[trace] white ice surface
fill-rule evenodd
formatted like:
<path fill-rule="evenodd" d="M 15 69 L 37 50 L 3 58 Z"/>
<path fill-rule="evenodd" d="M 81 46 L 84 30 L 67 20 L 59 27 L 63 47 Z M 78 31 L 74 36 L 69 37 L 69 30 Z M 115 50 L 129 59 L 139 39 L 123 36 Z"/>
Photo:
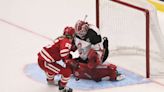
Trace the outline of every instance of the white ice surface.
<path fill-rule="evenodd" d="M 32 31 L 43 35 L 52 39 L 53 39 L 62 34 L 63 28 L 67 25 L 73 26 L 75 22 L 79 19 L 83 19 L 86 13 L 89 17 L 87 19 L 90 23 L 95 23 L 94 1 L 92 0 L 78 0 L 0 0 L 0 53 L 1 58 L 0 63 L 0 92 L 57 92 L 57 87 L 50 87 L 41 83 L 39 83 L 30 79 L 24 74 L 23 70 L 26 65 L 32 63 L 37 62 L 37 54 L 41 48 L 51 42 L 51 41 L 33 33 L 24 30 L 16 27 L 3 21 L 6 20 L 14 24 L 16 24 Z M 152 83 L 136 85 L 122 87 L 110 88 L 95 90 L 74 90 L 74 92 L 131 92 L 164 92 L 164 76 L 159 78 L 152 78 L 153 82 Z M 135 69 L 136 66 L 141 67 L 136 64 L 131 70 L 128 60 L 127 62 L 118 62 L 122 60 L 117 57 L 113 59 L 113 63 L 117 64 L 134 72 L 142 74 L 144 77 L 144 71 L 138 71 L 137 68 Z M 164 32 L 164 13 L 158 12 L 159 20 L 162 29 Z M 126 61 L 126 58 L 123 59 Z"/>

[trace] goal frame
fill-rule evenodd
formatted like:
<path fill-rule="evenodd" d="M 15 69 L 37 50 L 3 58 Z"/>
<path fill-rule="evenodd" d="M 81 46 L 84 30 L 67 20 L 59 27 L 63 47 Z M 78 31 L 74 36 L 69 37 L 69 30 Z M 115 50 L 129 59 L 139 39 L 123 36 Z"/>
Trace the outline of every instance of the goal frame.
<path fill-rule="evenodd" d="M 144 13 L 145 15 L 145 22 L 146 20 L 145 24 L 146 22 L 145 26 L 146 25 L 145 29 L 146 27 L 145 32 L 146 36 L 145 34 L 146 44 L 145 42 L 146 46 L 145 49 L 146 47 L 146 53 L 145 51 L 146 55 L 145 58 L 146 56 L 146 78 L 150 78 L 150 13 L 148 9 L 142 8 L 135 5 L 133 5 L 129 3 L 123 1 L 117 0 L 110 0 L 112 1 L 119 4 L 126 6 L 130 8 L 132 8 Z M 102 0 L 96 0 L 96 25 L 99 29 L 100 25 L 100 7 L 99 9 L 100 5 L 100 1 Z"/>

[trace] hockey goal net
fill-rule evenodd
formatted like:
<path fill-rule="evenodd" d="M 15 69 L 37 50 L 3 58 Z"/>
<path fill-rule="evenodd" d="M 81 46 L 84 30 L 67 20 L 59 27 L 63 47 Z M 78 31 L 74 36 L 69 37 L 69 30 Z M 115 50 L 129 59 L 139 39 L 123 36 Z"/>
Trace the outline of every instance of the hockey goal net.
<path fill-rule="evenodd" d="M 128 66 L 128 67 L 132 67 L 141 66 L 145 69 L 140 71 L 145 71 L 146 73 L 146 77 L 149 78 L 151 74 L 152 75 L 157 75 L 157 71 L 160 74 L 164 74 L 164 69 L 161 65 L 164 61 L 164 38 L 161 31 L 159 26 L 155 8 L 145 0 L 96 0 L 96 22 L 101 31 L 100 31 L 103 36 L 107 36 L 109 40 L 109 45 L 110 53 L 109 57 L 111 58 L 115 56 L 126 56 L 126 60 L 128 61 L 128 58 L 134 58 L 129 60 L 130 61 L 136 65 L 132 66 Z M 123 63 L 123 58 L 119 62 Z M 138 57 L 142 57 L 142 59 L 138 59 Z M 137 58 L 138 61 L 135 60 L 133 60 Z M 137 61 L 141 62 L 143 63 L 136 63 L 139 62 Z M 137 69 L 135 69 L 139 71 L 141 70 Z"/>

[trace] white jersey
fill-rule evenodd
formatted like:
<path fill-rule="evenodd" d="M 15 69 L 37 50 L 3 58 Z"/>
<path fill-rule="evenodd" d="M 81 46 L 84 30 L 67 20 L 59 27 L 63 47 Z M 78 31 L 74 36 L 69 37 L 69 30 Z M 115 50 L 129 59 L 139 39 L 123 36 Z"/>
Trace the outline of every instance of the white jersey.
<path fill-rule="evenodd" d="M 88 59 L 87 58 L 87 54 L 88 56 L 89 49 L 91 49 L 91 43 L 87 42 L 76 37 L 75 38 L 75 44 L 77 47 L 78 53 L 79 51 L 79 56 L 84 60 Z"/>
<path fill-rule="evenodd" d="M 97 52 L 100 59 L 101 60 L 102 60 L 103 52 L 103 46 L 102 42 L 98 43 L 95 45 L 92 44 L 86 41 L 80 39 L 76 37 L 75 38 L 75 44 L 77 47 L 77 49 L 79 53 L 80 58 L 83 58 L 81 59 L 86 60 L 88 55 L 89 50 L 92 49 L 93 49 Z"/>

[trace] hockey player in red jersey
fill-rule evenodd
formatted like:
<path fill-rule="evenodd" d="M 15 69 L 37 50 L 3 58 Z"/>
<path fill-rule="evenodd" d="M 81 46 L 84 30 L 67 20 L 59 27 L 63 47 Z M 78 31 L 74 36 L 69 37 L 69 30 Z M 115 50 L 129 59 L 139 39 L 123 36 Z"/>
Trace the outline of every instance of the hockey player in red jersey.
<path fill-rule="evenodd" d="M 43 48 L 38 54 L 38 63 L 42 70 L 46 73 L 47 77 L 47 82 L 50 84 L 58 84 L 59 86 L 59 90 L 62 92 L 72 92 L 72 89 L 67 87 L 66 86 L 67 83 L 69 79 L 71 74 L 72 74 L 71 67 L 71 62 L 74 60 L 69 57 L 72 46 L 72 43 L 74 36 L 75 31 L 74 28 L 70 27 L 66 27 L 64 30 L 63 36 L 57 38 L 52 45 L 47 45 L 49 46 L 43 47 Z M 62 76 L 60 81 L 55 83 L 54 78 L 55 74 L 56 76 L 57 74 L 61 74 Z M 58 62 L 62 60 L 64 63 L 64 65 L 60 65 Z"/>
<path fill-rule="evenodd" d="M 106 80 L 122 80 L 125 76 L 119 73 L 118 74 L 117 68 L 115 65 L 111 64 L 103 64 L 103 62 L 107 59 L 109 51 L 108 48 L 108 41 L 106 37 L 105 37 L 103 41 L 102 38 L 97 28 L 92 25 L 91 25 L 84 21 L 79 20 L 76 24 L 75 27 L 75 33 L 76 35 L 74 39 L 75 39 L 75 45 L 77 46 L 79 54 L 79 58 L 75 59 L 80 62 L 79 64 L 80 68 L 75 70 L 74 72 L 74 76 L 78 79 L 88 79 L 97 81 Z"/>

